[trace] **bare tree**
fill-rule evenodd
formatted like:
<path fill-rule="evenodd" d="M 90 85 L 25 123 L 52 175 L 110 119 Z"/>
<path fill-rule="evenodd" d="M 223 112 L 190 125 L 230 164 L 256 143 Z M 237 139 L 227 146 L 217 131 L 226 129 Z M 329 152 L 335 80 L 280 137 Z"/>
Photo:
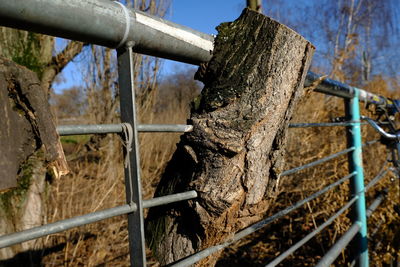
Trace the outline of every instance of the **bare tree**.
<path fill-rule="evenodd" d="M 397 49 L 399 42 L 397 35 L 398 29 L 398 6 L 395 1 L 390 0 L 382 1 L 367 0 L 313 1 L 284 1 L 269 0 L 264 2 L 265 13 L 275 17 L 299 32 L 315 44 L 317 48 L 313 63 L 314 67 L 341 81 L 361 83 L 370 80 L 373 75 L 384 73 L 394 77 L 394 70 L 398 64 L 398 60 L 393 60 L 393 56 Z"/>

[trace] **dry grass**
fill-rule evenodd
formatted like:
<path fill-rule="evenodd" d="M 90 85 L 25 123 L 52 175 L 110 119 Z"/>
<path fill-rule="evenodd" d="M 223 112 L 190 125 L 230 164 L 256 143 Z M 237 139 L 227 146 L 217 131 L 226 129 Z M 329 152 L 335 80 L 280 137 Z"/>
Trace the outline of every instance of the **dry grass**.
<path fill-rule="evenodd" d="M 49 193 L 48 221 L 52 222 L 95 211 L 120 205 L 125 203 L 121 143 L 118 136 L 107 136 L 98 143 L 98 149 L 88 148 L 87 140 L 81 140 L 77 144 L 67 147 L 69 163 L 72 168 L 71 174 L 56 182 Z M 318 226 L 349 200 L 348 181 L 266 228 L 226 249 L 218 266 L 263 266 L 272 259 Z M 42 265 L 48 266 L 129 266 L 127 222 L 125 215 L 82 227 L 45 238 L 45 243 L 48 249 L 43 252 Z M 343 128 L 323 128 L 289 129 L 286 169 L 302 165 L 346 148 L 346 138 Z M 371 234 L 376 226 L 381 226 L 370 238 L 371 260 L 374 266 L 384 266 L 394 258 L 398 236 L 399 217 L 393 210 L 393 206 L 398 200 L 398 189 L 387 177 L 367 194 L 368 204 L 378 190 L 390 185 L 388 199 L 370 219 L 369 228 Z M 305 197 L 344 176 L 348 173 L 347 158 L 343 156 L 319 166 L 305 170 L 297 174 L 286 177 L 281 180 L 280 191 L 274 206 L 268 213 L 272 214 Z M 178 134 L 141 134 L 140 138 L 143 187 L 144 198 L 150 198 L 166 163 L 171 156 L 179 139 Z M 351 223 L 345 213 L 328 228 L 286 260 L 281 266 L 312 266 L 347 229 Z M 344 114 L 342 100 L 313 93 L 300 103 L 293 122 L 317 122 L 326 121 Z M 152 112 L 140 112 L 141 120 L 147 123 L 185 123 L 188 112 L 187 96 L 185 101 L 178 101 L 173 96 L 163 102 L 163 109 Z M 364 149 L 365 175 L 367 182 L 376 175 L 386 158 L 386 148 L 379 143 Z M 373 140 L 378 138 L 377 134 L 368 127 L 363 127 L 363 140 Z M 342 266 L 347 258 L 347 254 L 343 253 L 337 261 L 337 266 Z M 370 86 L 369 90 L 385 84 L 381 79 Z M 149 265 L 157 266 L 156 262 L 149 257 Z M 384 88 L 379 92 L 388 96 L 388 91 Z M 55 252 L 50 248 L 57 248 Z M 369 112 L 364 109 L 363 113 Z"/>

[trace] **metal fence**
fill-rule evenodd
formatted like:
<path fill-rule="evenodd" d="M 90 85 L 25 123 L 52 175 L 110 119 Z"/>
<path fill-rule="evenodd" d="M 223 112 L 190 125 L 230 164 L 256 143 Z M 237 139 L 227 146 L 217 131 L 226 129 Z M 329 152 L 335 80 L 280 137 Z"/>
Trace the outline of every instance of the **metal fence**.
<path fill-rule="evenodd" d="M 121 124 L 93 125 L 75 125 L 61 126 L 57 128 L 60 135 L 96 134 L 115 133 L 124 136 L 125 168 L 126 205 L 116 207 L 64 220 L 0 237 L 0 248 L 9 246 L 115 216 L 127 214 L 130 250 L 131 266 L 146 266 L 143 209 L 196 198 L 198 192 L 192 191 L 160 197 L 142 201 L 138 141 L 138 132 L 187 132 L 193 130 L 191 125 L 139 125 L 136 118 L 133 72 L 133 52 L 156 56 L 193 64 L 209 61 L 213 47 L 213 37 L 135 10 L 129 10 L 120 3 L 104 0 L 33 0 L 29 1 L 0 1 L 0 25 L 21 29 L 117 48 L 121 117 Z M 388 110 L 397 110 L 396 102 L 360 89 L 325 78 L 318 86 L 315 91 L 346 99 L 346 121 L 329 123 L 303 123 L 291 124 L 290 128 L 315 127 L 336 127 L 345 126 L 348 134 L 348 148 L 318 160 L 283 172 L 281 176 L 292 175 L 304 169 L 313 167 L 343 155 L 349 155 L 350 168 L 349 174 L 308 197 L 238 232 L 229 240 L 208 248 L 175 263 L 170 266 L 188 266 L 222 249 L 286 215 L 312 200 L 346 181 L 351 179 L 351 199 L 326 221 L 272 261 L 266 266 L 275 266 L 320 232 L 351 207 L 355 214 L 352 226 L 321 259 L 317 266 L 329 266 L 351 240 L 355 240 L 356 248 L 354 258 L 359 266 L 368 266 L 367 219 L 383 200 L 386 194 L 380 193 L 367 209 L 365 202 L 365 192 L 370 189 L 388 173 L 385 163 L 378 175 L 365 187 L 362 163 L 362 148 L 380 142 L 376 140 L 362 144 L 360 126 L 368 124 L 374 128 L 386 139 L 395 140 L 398 148 L 398 136 L 394 133 L 387 133 L 372 119 L 360 116 L 359 101 L 384 107 Z M 308 86 L 321 77 L 316 74 L 309 72 L 304 85 Z M 397 162 L 398 154 L 394 149 L 392 161 Z M 75 14 L 70 17 L 65 14 Z"/>

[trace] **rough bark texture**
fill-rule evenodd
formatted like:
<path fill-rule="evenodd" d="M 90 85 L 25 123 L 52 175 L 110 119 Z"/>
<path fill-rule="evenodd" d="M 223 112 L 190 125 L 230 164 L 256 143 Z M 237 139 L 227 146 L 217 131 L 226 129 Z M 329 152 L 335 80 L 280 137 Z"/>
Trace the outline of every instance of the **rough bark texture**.
<path fill-rule="evenodd" d="M 0 121 L 0 191 L 13 187 L 17 188 L 0 193 L 0 235 L 33 227 L 43 223 L 43 195 L 45 188 L 45 176 L 47 167 L 50 166 L 56 176 L 65 174 L 68 170 L 64 155 L 50 110 L 46 95 L 41 87 L 39 79 L 35 73 L 8 60 L 0 58 L 0 99 L 2 114 Z M 8 258 L 17 252 L 32 246 L 32 241 L 19 246 L 0 250 L 0 259 Z"/>
<path fill-rule="evenodd" d="M 296 103 L 302 93 L 303 84 L 314 49 L 310 43 L 295 32 L 281 24 L 256 12 L 246 9 L 236 21 L 219 25 L 213 57 L 204 70 L 198 72 L 197 76 L 205 85 L 200 97 L 194 101 L 190 122 L 194 127 L 193 132 L 183 135 L 157 189 L 156 196 L 195 189 L 199 195 L 197 199 L 150 210 L 147 222 L 147 233 L 151 247 L 162 264 L 167 264 L 192 254 L 197 251 L 226 240 L 233 236 L 235 232 L 260 220 L 267 209 L 273 202 L 284 162 L 284 150 L 287 127 Z M 213 266 L 218 258 L 217 253 L 197 264 L 204 266 Z"/>

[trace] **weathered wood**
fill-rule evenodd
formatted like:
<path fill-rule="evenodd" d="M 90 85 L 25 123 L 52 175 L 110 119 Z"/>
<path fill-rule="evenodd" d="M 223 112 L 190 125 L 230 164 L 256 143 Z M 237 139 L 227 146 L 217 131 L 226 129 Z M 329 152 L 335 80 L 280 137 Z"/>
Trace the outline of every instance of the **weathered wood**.
<path fill-rule="evenodd" d="M 65 174 L 68 170 L 67 165 L 51 113 L 46 93 L 42 90 L 39 79 L 35 73 L 6 59 L 0 58 L 0 99 L 2 115 L 0 121 L 0 235 L 27 229 L 44 223 L 45 215 L 44 198 L 46 171 L 49 166 L 54 172 L 55 176 Z M 10 248 L 0 249 L 0 260 L 10 258 L 19 252 L 34 248 L 35 241 L 30 241 Z"/>
<path fill-rule="evenodd" d="M 11 61 L 0 58 L 0 84 L 1 88 L 0 101 L 1 101 L 4 115 L 0 122 L 0 143 L 2 152 L 0 155 L 0 190 L 7 188 L 6 186 L 16 184 L 16 175 L 20 165 L 23 162 L 35 151 L 39 149 L 43 144 L 46 151 L 46 160 L 52 166 L 57 176 L 68 172 L 67 164 L 64 155 L 50 110 L 46 95 L 42 89 L 36 74 L 23 67 L 19 66 Z"/>
<path fill-rule="evenodd" d="M 294 31 L 279 23 L 256 12 L 246 9 L 236 21 L 219 25 L 213 57 L 204 70 L 197 73 L 197 77 L 205 84 L 199 99 L 195 100 L 189 121 L 194 127 L 193 132 L 183 135 L 177 149 L 167 167 L 156 192 L 157 196 L 194 189 L 200 194 L 197 199 L 150 210 L 147 221 L 147 235 L 151 247 L 162 264 L 168 264 L 209 246 L 217 244 L 233 236 L 235 232 L 261 219 L 269 207 L 273 203 L 284 161 L 284 150 L 287 127 L 296 103 L 302 93 L 303 84 L 314 49 L 310 43 Z M 212 255 L 197 265 L 214 266 L 218 255 Z"/>

